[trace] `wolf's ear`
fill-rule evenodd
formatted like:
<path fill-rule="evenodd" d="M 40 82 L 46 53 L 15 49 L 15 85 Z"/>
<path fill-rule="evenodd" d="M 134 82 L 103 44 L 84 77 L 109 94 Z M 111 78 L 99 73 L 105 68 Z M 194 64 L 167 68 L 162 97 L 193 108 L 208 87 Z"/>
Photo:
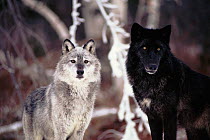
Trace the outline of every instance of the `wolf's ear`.
<path fill-rule="evenodd" d="M 83 49 L 85 49 L 91 53 L 91 54 L 95 55 L 95 44 L 94 40 L 90 39 L 84 46 Z"/>
<path fill-rule="evenodd" d="M 160 29 L 161 33 L 161 37 L 163 41 L 164 40 L 167 44 L 169 44 L 171 31 L 171 25 L 168 25 Z"/>
<path fill-rule="evenodd" d="M 62 45 L 62 53 L 63 55 L 71 51 L 71 50 L 75 48 L 74 44 L 68 39 L 65 39 Z"/>
<path fill-rule="evenodd" d="M 142 26 L 137 23 L 135 23 L 132 25 L 131 32 L 131 39 L 132 43 L 134 41 L 140 40 L 142 35 L 142 33 L 144 29 Z"/>

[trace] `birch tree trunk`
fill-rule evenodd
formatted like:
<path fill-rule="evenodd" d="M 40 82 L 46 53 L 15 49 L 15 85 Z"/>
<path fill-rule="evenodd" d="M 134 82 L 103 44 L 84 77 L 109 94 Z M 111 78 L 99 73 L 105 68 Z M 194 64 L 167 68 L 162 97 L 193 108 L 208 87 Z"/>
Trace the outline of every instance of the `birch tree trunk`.
<path fill-rule="evenodd" d="M 104 24 L 105 23 L 103 18 L 100 14 L 98 10 L 98 7 L 95 1 L 85 2 L 87 1 L 82 1 L 82 3 L 84 7 L 82 9 L 82 13 L 85 20 L 85 22 L 84 27 L 85 25 L 86 38 L 100 38 L 102 37 L 102 33 L 101 32 L 103 28 Z"/>
<path fill-rule="evenodd" d="M 160 10 L 160 6 L 161 0 L 149 0 L 148 3 L 147 10 L 148 8 L 148 15 L 147 24 L 147 28 L 157 28 L 159 26 Z"/>

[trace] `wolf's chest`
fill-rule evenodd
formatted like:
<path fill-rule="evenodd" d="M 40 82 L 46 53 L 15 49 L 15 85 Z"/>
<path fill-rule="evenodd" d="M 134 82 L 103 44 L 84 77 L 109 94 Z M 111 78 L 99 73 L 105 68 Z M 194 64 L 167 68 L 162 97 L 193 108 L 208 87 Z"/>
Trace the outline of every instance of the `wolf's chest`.
<path fill-rule="evenodd" d="M 87 92 L 89 91 L 83 92 L 80 90 L 76 90 L 70 89 L 72 90 L 67 90 L 72 92 L 64 92 L 59 95 L 57 93 L 57 95 L 52 97 L 53 103 L 53 112 L 54 110 L 55 114 L 59 114 L 61 118 L 68 119 L 72 119 L 76 117 L 78 118 L 79 117 L 88 112 L 90 112 L 91 108 L 93 108 L 94 100 L 94 95 L 90 97 L 89 94 L 91 93 Z M 93 92 L 92 94 L 94 94 Z"/>
<path fill-rule="evenodd" d="M 89 112 L 92 107 L 93 107 L 94 101 L 90 101 L 86 98 L 88 97 L 82 97 L 78 96 L 80 97 L 76 97 L 69 99 L 71 100 L 66 100 L 66 102 L 63 102 L 63 103 L 62 107 L 64 112 L 66 113 L 67 117 L 78 116 L 78 117 L 81 116 L 86 113 Z"/>
<path fill-rule="evenodd" d="M 138 103 L 141 108 L 145 113 L 149 113 L 162 114 L 163 111 L 165 110 L 166 106 L 164 103 L 159 100 L 154 99 L 150 98 L 144 98 L 140 100 L 139 99 Z"/>
<path fill-rule="evenodd" d="M 149 88 L 151 89 L 145 90 L 143 89 L 138 92 L 135 93 L 135 96 L 137 100 L 139 105 L 143 111 L 147 113 L 147 112 L 151 113 L 160 114 L 160 115 L 168 109 L 166 108 L 175 107 L 176 105 L 176 96 L 175 92 L 169 92 L 165 90 L 161 90 L 155 89 Z"/>

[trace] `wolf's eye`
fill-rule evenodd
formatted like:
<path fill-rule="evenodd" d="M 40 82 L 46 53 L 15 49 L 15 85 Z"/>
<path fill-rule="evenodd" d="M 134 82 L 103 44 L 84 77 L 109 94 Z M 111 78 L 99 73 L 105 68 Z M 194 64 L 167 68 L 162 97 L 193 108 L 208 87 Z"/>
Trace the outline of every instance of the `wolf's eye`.
<path fill-rule="evenodd" d="M 87 60 L 85 60 L 84 63 L 86 64 L 90 61 Z"/>
<path fill-rule="evenodd" d="M 160 51 L 162 49 L 158 48 L 157 47 L 157 51 Z"/>
<path fill-rule="evenodd" d="M 76 63 L 76 61 L 75 60 L 71 60 L 70 59 L 71 63 Z"/>
<path fill-rule="evenodd" d="M 143 47 L 143 50 L 146 50 L 147 48 L 148 47 Z"/>

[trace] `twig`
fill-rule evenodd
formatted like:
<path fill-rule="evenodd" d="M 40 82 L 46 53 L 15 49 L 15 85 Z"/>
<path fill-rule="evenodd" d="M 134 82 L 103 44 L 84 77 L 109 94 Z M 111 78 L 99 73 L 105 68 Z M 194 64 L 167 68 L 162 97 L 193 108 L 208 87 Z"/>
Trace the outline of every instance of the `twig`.
<path fill-rule="evenodd" d="M 34 54 L 29 44 L 28 43 L 23 30 L 22 31 L 22 27 L 20 21 L 16 18 L 18 17 L 14 15 L 16 15 L 14 9 L 14 7 L 11 1 L 12 0 L 8 0 L 8 3 L 10 10 L 12 13 L 13 18 L 15 23 L 16 23 L 17 27 L 17 29 L 18 29 L 23 42 L 25 47 L 26 47 L 27 50 L 29 54 L 32 58 L 34 61 L 36 59 Z"/>
<path fill-rule="evenodd" d="M 36 41 L 40 41 L 39 42 L 43 48 L 45 53 L 47 52 L 47 49 L 45 41 L 35 32 L 32 30 L 26 27 L 25 30 L 27 33 L 36 39 L 38 40 Z"/>
<path fill-rule="evenodd" d="M 17 50 L 17 48 L 14 41 L 11 37 L 8 32 L 1 27 L 0 28 L 0 32 L 4 33 L 3 34 L 11 44 L 17 54 L 20 58 L 23 58 L 23 56 L 21 52 L 20 52 L 18 48 Z"/>
<path fill-rule="evenodd" d="M 82 4 L 78 3 L 78 0 L 72 0 L 72 4 L 73 8 L 71 9 L 73 9 L 71 15 L 73 20 L 73 24 L 69 27 L 70 40 L 71 40 L 73 44 L 77 45 L 76 42 L 76 34 L 77 26 L 81 24 L 81 22 L 84 22 L 84 19 L 79 17 L 79 12 L 78 14 L 77 10 L 81 5 Z"/>
<path fill-rule="evenodd" d="M 101 109 L 96 109 L 93 113 L 92 118 L 102 117 L 103 116 L 110 115 L 114 114 L 113 115 L 117 114 L 117 108 L 103 108 Z"/>
<path fill-rule="evenodd" d="M 23 100 L 21 91 L 18 83 L 17 82 L 16 78 L 14 74 L 14 68 L 13 71 L 9 70 L 8 72 L 10 73 L 10 76 L 12 80 L 13 84 L 15 87 L 19 100 L 22 105 L 23 101 Z M 5 52 L 7 51 L 3 52 L 5 53 L 6 63 L 7 61 L 7 65 L 11 70 L 12 68 L 11 63 L 9 57 L 9 52 Z"/>

